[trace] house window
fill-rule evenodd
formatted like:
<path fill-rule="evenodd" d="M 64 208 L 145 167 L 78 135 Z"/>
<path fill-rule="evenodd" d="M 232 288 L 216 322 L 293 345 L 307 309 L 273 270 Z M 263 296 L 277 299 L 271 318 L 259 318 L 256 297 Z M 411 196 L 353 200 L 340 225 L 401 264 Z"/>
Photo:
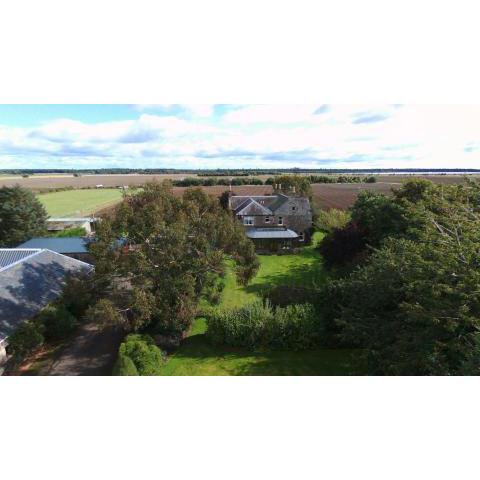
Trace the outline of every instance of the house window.
<path fill-rule="evenodd" d="M 304 232 L 299 232 L 299 240 L 300 242 L 304 242 Z"/>
<path fill-rule="evenodd" d="M 278 225 L 283 225 L 283 217 L 278 217 Z"/>
<path fill-rule="evenodd" d="M 296 210 L 296 206 L 292 206 L 292 211 L 295 212 Z"/>
<path fill-rule="evenodd" d="M 265 223 L 270 223 L 270 218 L 271 217 L 267 216 L 265 218 Z"/>
<path fill-rule="evenodd" d="M 243 224 L 246 225 L 254 225 L 254 217 L 250 216 L 245 216 L 243 219 Z"/>

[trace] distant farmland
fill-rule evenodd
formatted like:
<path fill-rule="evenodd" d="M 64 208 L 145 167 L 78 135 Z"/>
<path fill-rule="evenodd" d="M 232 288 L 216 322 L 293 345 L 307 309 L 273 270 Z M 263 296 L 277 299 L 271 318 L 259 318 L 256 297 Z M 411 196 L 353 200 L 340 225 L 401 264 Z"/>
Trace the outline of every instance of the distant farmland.
<path fill-rule="evenodd" d="M 72 187 L 77 189 L 99 185 L 112 188 L 87 189 L 83 190 L 69 190 L 61 192 L 43 193 L 39 197 L 47 208 L 51 216 L 82 216 L 94 213 L 104 213 L 121 200 L 123 191 L 112 187 L 125 185 L 130 186 L 140 186 L 153 181 L 162 181 L 166 179 L 179 179 L 194 175 L 169 174 L 147 175 L 132 174 L 134 175 L 85 175 L 80 177 L 53 175 L 40 175 L 27 178 L 15 177 L 0 177 L 0 186 L 17 184 L 38 192 L 50 189 Z M 425 178 L 435 182 L 447 184 L 463 182 L 463 175 L 377 175 L 378 182 L 374 184 L 316 184 L 312 185 L 314 204 L 317 208 L 331 208 L 346 209 L 353 205 L 360 191 L 367 190 L 389 194 L 393 188 L 399 188 L 404 180 L 415 178 Z M 232 187 L 232 191 L 238 195 L 252 195 L 273 194 L 272 186 L 264 185 L 257 186 L 244 186 Z M 202 187 L 208 194 L 219 196 L 229 187 L 223 186 Z M 181 196 L 186 189 L 182 187 L 174 187 L 174 193 Z M 264 181 L 268 176 L 260 176 Z"/>

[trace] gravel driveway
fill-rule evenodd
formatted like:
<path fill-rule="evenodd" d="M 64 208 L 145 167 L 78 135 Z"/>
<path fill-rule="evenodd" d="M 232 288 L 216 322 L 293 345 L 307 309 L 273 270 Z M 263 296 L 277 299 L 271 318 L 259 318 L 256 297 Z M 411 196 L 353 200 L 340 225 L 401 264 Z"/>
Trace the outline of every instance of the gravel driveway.
<path fill-rule="evenodd" d="M 82 327 L 77 335 L 65 349 L 46 374 L 57 376 L 110 376 L 115 362 L 119 346 L 124 336 L 124 332 L 110 328 L 102 328 L 95 324 L 87 324 Z"/>

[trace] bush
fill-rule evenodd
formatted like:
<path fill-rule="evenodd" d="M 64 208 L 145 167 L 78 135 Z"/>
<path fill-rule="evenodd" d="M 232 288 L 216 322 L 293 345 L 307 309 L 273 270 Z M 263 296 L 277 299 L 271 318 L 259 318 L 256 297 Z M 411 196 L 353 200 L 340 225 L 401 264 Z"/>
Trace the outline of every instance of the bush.
<path fill-rule="evenodd" d="M 364 235 L 355 224 L 350 223 L 345 228 L 334 230 L 323 239 L 318 248 L 320 253 L 324 259 L 326 266 L 330 268 L 338 266 L 342 266 L 355 260 L 361 253 L 365 251 L 366 245 L 366 240 Z"/>
<path fill-rule="evenodd" d="M 218 277 L 214 277 L 209 280 L 204 288 L 203 294 L 204 294 L 206 300 L 212 305 L 217 305 L 220 303 L 223 290 L 225 286 L 225 282 L 224 278 Z"/>
<path fill-rule="evenodd" d="M 155 344 L 152 338 L 148 335 L 130 334 L 121 345 L 119 351 L 119 355 L 117 363 L 119 368 L 115 371 L 120 371 L 121 366 L 123 371 L 128 371 L 133 375 L 132 365 L 124 358 L 128 358 L 136 369 L 138 375 L 143 376 L 149 376 L 160 375 L 160 371 L 163 363 L 163 358 L 161 350 Z"/>
<path fill-rule="evenodd" d="M 284 308 L 278 307 L 274 308 L 268 301 L 264 303 L 260 300 L 236 310 L 214 312 L 208 320 L 207 336 L 213 344 L 251 349 L 273 349 L 298 350 L 311 348 L 318 344 L 320 339 L 320 327 L 318 318 L 312 306 L 308 304 L 298 305 L 291 305 Z"/>
<path fill-rule="evenodd" d="M 48 306 L 37 316 L 36 320 L 44 326 L 46 340 L 51 341 L 61 340 L 69 336 L 74 330 L 77 327 L 78 323 L 75 317 L 63 306 Z"/>
<path fill-rule="evenodd" d="M 68 228 L 62 231 L 57 232 L 51 235 L 53 237 L 63 238 L 74 237 L 85 237 L 87 234 L 85 228 L 81 227 L 71 227 L 73 228 Z"/>
<path fill-rule="evenodd" d="M 139 374 L 137 369 L 134 363 L 129 357 L 119 353 L 119 356 L 114 366 L 113 373 L 114 376 L 138 376 Z"/>
<path fill-rule="evenodd" d="M 318 291 L 312 288 L 301 287 L 290 285 L 278 285 L 265 292 L 263 295 L 264 300 L 269 301 L 273 307 L 285 307 L 294 304 L 315 304 L 318 296 Z"/>
<path fill-rule="evenodd" d="M 331 232 L 336 229 L 341 229 L 345 227 L 349 222 L 351 218 L 349 212 L 341 210 L 335 209 L 331 209 L 329 210 L 322 210 L 318 212 L 315 224 L 316 229 L 327 234 Z"/>
<path fill-rule="evenodd" d="M 65 285 L 63 289 L 62 295 L 59 301 L 64 305 L 67 310 L 79 320 L 94 301 L 96 292 L 95 291 L 95 287 L 89 274 L 76 274 L 67 276 Z"/>
<path fill-rule="evenodd" d="M 44 343 L 44 338 L 41 324 L 31 321 L 27 321 L 20 326 L 8 339 L 8 353 L 12 355 L 14 362 L 20 361 L 28 354 Z"/>

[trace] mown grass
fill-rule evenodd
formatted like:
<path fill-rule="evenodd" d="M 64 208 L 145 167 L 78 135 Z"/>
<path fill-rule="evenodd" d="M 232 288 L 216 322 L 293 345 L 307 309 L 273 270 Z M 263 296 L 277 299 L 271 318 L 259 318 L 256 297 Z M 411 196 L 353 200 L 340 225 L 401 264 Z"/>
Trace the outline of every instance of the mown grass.
<path fill-rule="evenodd" d="M 217 376 L 228 375 L 344 375 L 358 373 L 360 363 L 357 359 L 358 352 L 347 350 L 335 350 L 319 349 L 298 352 L 288 351 L 251 352 L 225 347 L 215 347 L 209 344 L 205 335 L 207 324 L 205 318 L 197 318 L 189 335 L 180 347 L 167 361 L 162 371 L 163 375 Z M 328 280 L 322 265 L 322 260 L 315 249 L 315 244 L 321 239 L 321 235 L 317 234 L 312 245 L 301 250 L 297 255 L 285 256 L 260 256 L 261 266 L 255 279 L 246 287 L 239 286 L 230 264 L 225 279 L 225 288 L 218 308 L 235 308 L 246 304 L 254 300 L 267 290 L 279 285 L 314 286 Z"/>
<path fill-rule="evenodd" d="M 80 217 L 90 215 L 101 209 L 119 202 L 122 198 L 122 190 L 118 189 L 82 189 L 78 190 L 69 190 L 58 192 L 47 193 L 38 195 L 39 199 L 45 207 L 50 217 Z"/>

